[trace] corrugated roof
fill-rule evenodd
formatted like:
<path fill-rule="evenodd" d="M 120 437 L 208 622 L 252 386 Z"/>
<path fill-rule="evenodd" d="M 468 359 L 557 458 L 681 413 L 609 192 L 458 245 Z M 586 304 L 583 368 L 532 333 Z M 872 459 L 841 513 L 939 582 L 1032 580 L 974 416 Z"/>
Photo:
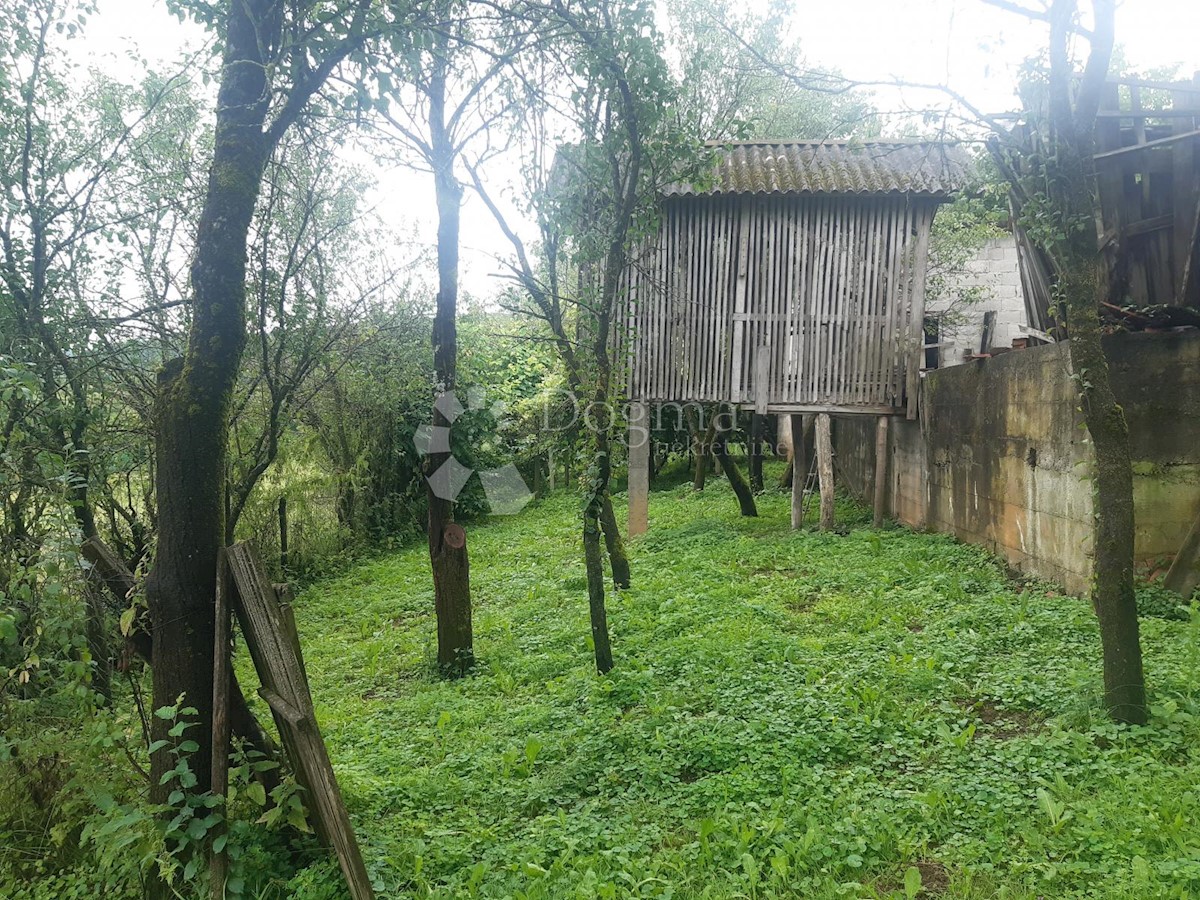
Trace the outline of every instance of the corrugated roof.
<path fill-rule="evenodd" d="M 906 193 L 941 197 L 962 188 L 967 180 L 969 159 L 961 148 L 936 142 L 881 142 L 831 141 L 827 142 L 747 142 L 712 144 L 717 153 L 716 168 L 711 183 L 702 187 L 681 183 L 671 184 L 663 191 L 667 195 L 761 194 L 851 194 Z"/>

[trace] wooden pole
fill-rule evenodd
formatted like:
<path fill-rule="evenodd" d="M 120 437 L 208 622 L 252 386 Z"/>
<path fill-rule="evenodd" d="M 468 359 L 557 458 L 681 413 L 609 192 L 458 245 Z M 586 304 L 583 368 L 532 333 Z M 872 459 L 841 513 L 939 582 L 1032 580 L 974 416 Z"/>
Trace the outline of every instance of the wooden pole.
<path fill-rule="evenodd" d="M 792 530 L 799 529 L 803 523 L 803 503 L 808 464 L 806 456 L 804 418 L 801 414 L 792 414 L 789 416 L 792 447 L 791 523 Z"/>
<path fill-rule="evenodd" d="M 648 406 L 644 401 L 632 401 L 629 407 L 629 418 L 628 521 L 628 535 L 632 536 L 645 533 L 648 529 L 648 505 L 650 454 L 651 448 Z"/>
<path fill-rule="evenodd" d="M 877 419 L 875 450 L 875 471 L 873 527 L 877 529 L 882 526 L 885 511 L 886 495 L 888 479 L 887 462 L 889 417 L 880 415 Z"/>
<path fill-rule="evenodd" d="M 816 445 L 820 491 L 820 530 L 831 530 L 834 525 L 834 475 L 830 417 L 828 413 L 818 413 L 816 420 Z"/>
<path fill-rule="evenodd" d="M 547 452 L 548 488 L 551 493 L 556 489 L 556 467 L 554 449 L 552 446 Z"/>
<path fill-rule="evenodd" d="M 215 606 L 211 787 L 213 793 L 227 801 L 230 740 L 231 644 L 231 593 L 233 586 L 225 551 L 221 549 L 218 554 Z M 211 896 L 217 900 L 224 900 L 229 861 L 227 849 L 223 848 L 220 852 L 212 852 L 210 859 Z M 223 821 L 213 832 L 214 839 L 227 833 L 227 824 Z M 223 806 L 220 813 L 226 817 L 229 811 Z"/>
<path fill-rule="evenodd" d="M 751 489 L 756 493 L 762 493 L 764 488 L 763 483 L 763 436 L 765 415 L 756 412 L 751 414 L 751 424 L 749 465 Z"/>
<path fill-rule="evenodd" d="M 288 522 L 286 497 L 280 497 L 278 504 L 279 537 L 280 545 L 280 561 L 281 569 L 286 570 L 288 566 L 289 562 Z"/>

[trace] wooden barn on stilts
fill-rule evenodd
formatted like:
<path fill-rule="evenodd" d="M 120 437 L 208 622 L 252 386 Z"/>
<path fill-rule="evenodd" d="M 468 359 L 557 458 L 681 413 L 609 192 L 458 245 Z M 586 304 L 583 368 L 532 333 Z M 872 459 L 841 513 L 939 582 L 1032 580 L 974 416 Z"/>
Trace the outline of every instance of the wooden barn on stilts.
<path fill-rule="evenodd" d="M 936 209 L 966 181 L 967 157 L 959 148 L 932 142 L 725 143 L 713 145 L 715 171 L 699 185 L 675 184 L 664 190 L 658 235 L 647 242 L 627 271 L 628 318 L 626 322 L 627 394 L 631 401 L 629 533 L 643 532 L 647 523 L 649 441 L 643 440 L 649 404 L 725 403 L 762 413 L 792 414 L 793 433 L 803 414 L 816 414 L 822 493 L 832 507 L 832 466 L 829 447 L 829 415 L 877 415 L 884 435 L 889 415 L 915 417 L 924 340 L 924 295 L 931 229 Z M 807 470 L 794 477 L 794 527 Z M 878 482 L 886 461 L 877 459 Z"/>

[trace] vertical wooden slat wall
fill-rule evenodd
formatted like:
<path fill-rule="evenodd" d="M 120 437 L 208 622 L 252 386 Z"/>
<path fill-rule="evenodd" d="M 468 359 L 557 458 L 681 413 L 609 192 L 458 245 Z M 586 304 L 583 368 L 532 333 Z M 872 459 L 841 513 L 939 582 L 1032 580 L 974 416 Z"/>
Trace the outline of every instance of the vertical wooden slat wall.
<path fill-rule="evenodd" d="M 627 318 L 630 397 L 659 401 L 724 401 L 751 405 L 764 391 L 772 408 L 824 407 L 875 411 L 913 409 L 923 338 L 925 260 L 936 201 L 899 195 L 829 196 L 774 196 L 679 197 L 666 202 L 657 240 L 649 240 L 630 279 L 630 314 Z"/>

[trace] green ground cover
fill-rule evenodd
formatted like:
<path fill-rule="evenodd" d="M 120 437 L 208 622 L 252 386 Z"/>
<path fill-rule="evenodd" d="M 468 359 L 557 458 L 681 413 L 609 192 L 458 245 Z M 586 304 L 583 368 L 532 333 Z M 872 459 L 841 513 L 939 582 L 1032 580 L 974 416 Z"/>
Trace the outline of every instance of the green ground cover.
<path fill-rule="evenodd" d="M 1100 703 L 1098 630 L 1087 604 L 1036 585 L 1015 585 L 986 553 L 945 538 L 897 529 L 874 533 L 850 504 L 840 509 L 848 534 L 790 533 L 784 494 L 760 497 L 761 519 L 741 519 L 727 485 L 717 480 L 699 496 L 683 485 L 651 496 L 652 533 L 631 543 L 634 589 L 609 598 L 616 670 L 602 679 L 592 669 L 576 497 L 558 494 L 521 515 L 470 529 L 478 674 L 456 683 L 432 678 L 433 621 L 427 552 L 419 545 L 308 588 L 296 603 L 319 718 L 369 865 L 387 897 L 667 898 L 943 896 L 952 897 L 1183 897 L 1200 895 L 1200 678 L 1200 620 L 1142 619 L 1147 669 L 1155 706 L 1150 728 L 1119 728 L 1106 721 Z M 286 896 L 338 897 L 332 867 L 319 863 L 291 880 Z"/>

